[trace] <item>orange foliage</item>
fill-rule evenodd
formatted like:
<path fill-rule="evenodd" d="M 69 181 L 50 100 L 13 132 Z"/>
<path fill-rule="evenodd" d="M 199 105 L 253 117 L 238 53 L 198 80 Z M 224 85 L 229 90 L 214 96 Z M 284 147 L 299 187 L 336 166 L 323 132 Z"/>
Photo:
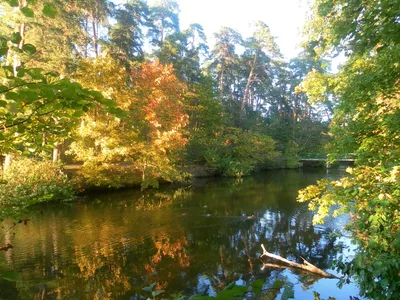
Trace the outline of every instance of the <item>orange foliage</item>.
<path fill-rule="evenodd" d="M 133 107 L 137 108 L 141 107 L 141 109 L 144 114 L 143 119 L 148 122 L 150 130 L 148 133 L 148 137 L 161 146 L 171 148 L 184 146 L 187 140 L 182 135 L 180 129 L 184 127 L 188 122 L 188 117 L 183 111 L 183 105 L 182 101 L 185 90 L 185 85 L 174 75 L 172 65 L 161 65 L 157 59 L 155 62 L 147 62 L 142 64 L 140 69 L 132 71 L 131 75 L 132 83 L 134 87 L 136 101 L 132 103 Z"/>
<path fill-rule="evenodd" d="M 125 116 L 116 117 L 97 108 L 82 118 L 81 126 L 76 132 L 73 142 L 70 147 L 70 153 L 75 155 L 76 159 L 86 162 L 80 172 L 89 185 L 96 185 L 119 186 L 128 185 L 140 180 L 143 187 L 150 185 L 157 186 L 159 178 L 168 181 L 179 181 L 184 180 L 186 175 L 177 168 L 180 158 L 179 151 L 183 149 L 187 141 L 183 130 L 188 122 L 188 116 L 184 112 L 184 106 L 183 101 L 186 87 L 174 74 L 172 65 L 161 65 L 158 61 L 152 62 L 145 62 L 126 73 L 124 67 L 110 57 L 104 57 L 82 63 L 78 79 L 85 85 L 102 92 L 115 101 L 120 109 L 125 110 Z M 129 162 L 130 169 L 121 167 L 120 162 Z"/>

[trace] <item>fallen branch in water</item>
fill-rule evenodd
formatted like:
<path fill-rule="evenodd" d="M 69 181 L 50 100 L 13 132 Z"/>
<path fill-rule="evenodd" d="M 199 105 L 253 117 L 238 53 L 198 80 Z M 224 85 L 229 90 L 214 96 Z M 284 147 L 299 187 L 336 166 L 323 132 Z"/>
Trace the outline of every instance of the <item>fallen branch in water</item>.
<path fill-rule="evenodd" d="M 286 266 L 285 266 L 277 264 L 267 263 L 263 263 L 263 265 L 262 270 L 267 267 L 277 268 L 281 268 L 284 269 L 288 267 Z"/>
<path fill-rule="evenodd" d="M 309 272 L 314 273 L 327 278 L 338 278 L 338 277 L 332 274 L 326 272 L 320 269 L 307 261 L 303 258 L 302 258 L 304 262 L 301 264 L 294 262 L 288 260 L 279 256 L 268 252 L 265 248 L 263 244 L 261 244 L 262 250 L 263 248 L 263 253 L 260 257 L 266 256 L 279 261 L 291 267 L 301 269 Z M 269 264 L 265 263 L 264 266 L 267 267 L 269 266 L 274 267 L 278 267 L 278 266 L 282 268 L 283 266 L 273 264 Z"/>

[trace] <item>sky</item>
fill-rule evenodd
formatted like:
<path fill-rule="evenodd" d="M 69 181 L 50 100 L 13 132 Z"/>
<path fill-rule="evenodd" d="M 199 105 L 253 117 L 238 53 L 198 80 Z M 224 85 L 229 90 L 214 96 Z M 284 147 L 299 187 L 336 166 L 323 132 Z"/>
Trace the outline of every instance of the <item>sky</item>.
<path fill-rule="evenodd" d="M 271 28 L 272 35 L 276 37 L 276 41 L 280 48 L 283 55 L 287 58 L 295 57 L 299 53 L 300 49 L 295 47 L 301 42 L 302 38 L 300 33 L 306 18 L 308 4 L 308 0 L 176 0 L 181 8 L 180 21 L 181 29 L 186 29 L 190 23 L 198 23 L 202 25 L 208 38 L 208 41 L 212 44 L 212 35 L 224 26 L 231 27 L 239 32 L 245 37 L 251 36 L 252 31 L 249 25 L 253 22 L 259 20 L 267 24 Z"/>

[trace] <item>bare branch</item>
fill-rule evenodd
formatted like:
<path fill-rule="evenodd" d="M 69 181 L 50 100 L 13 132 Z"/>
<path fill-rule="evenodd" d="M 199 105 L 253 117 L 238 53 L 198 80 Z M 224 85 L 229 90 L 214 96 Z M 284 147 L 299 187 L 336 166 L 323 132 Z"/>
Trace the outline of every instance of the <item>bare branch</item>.
<path fill-rule="evenodd" d="M 304 262 L 303 264 L 299 264 L 295 262 L 290 261 L 282 257 L 268 252 L 265 248 L 263 244 L 261 244 L 262 250 L 263 248 L 263 253 L 260 257 L 266 256 L 279 261 L 291 267 L 301 269 L 309 272 L 314 273 L 327 278 L 338 278 L 338 277 L 332 274 L 326 272 L 320 269 L 307 261 L 303 258 Z M 264 263 L 264 267 L 268 266 L 272 266 L 274 267 L 277 265 L 273 264 L 268 264 Z M 281 268 L 284 266 L 278 266 Z"/>

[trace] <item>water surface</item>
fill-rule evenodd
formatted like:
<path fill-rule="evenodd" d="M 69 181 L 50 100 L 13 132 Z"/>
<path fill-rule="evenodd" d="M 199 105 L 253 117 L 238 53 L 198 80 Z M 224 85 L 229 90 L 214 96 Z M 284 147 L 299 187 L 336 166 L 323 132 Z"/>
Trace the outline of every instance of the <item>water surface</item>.
<path fill-rule="evenodd" d="M 318 292 L 323 300 L 331 296 L 345 300 L 359 293 L 354 283 L 338 289 L 336 279 L 315 279 L 303 273 L 286 269 L 270 268 L 262 269 L 262 261 L 258 258 L 261 253 L 260 245 L 264 244 L 267 250 L 294 261 L 301 262 L 301 257 L 330 272 L 331 261 L 341 255 L 352 255 L 349 239 L 333 237 L 332 232 L 343 232 L 343 226 L 347 221 L 346 217 L 330 220 L 323 226 L 312 226 L 312 215 L 307 209 L 307 205 L 295 202 L 298 190 L 324 177 L 338 178 L 341 174 L 333 169 L 329 175 L 322 170 L 271 171 L 238 180 L 232 179 L 202 179 L 185 188 L 163 187 L 155 191 L 126 190 L 92 195 L 81 201 L 74 203 L 49 204 L 32 210 L 30 220 L 26 226 L 22 224 L 6 233 L 7 223 L 2 230 L 0 244 L 10 242 L 14 248 L 0 254 L 0 274 L 14 269 L 19 275 L 17 282 L 0 280 L 0 298 L 9 299 L 139 299 L 147 294 L 140 289 L 155 281 L 158 289 L 165 289 L 164 298 L 181 291 L 186 295 L 199 293 L 213 296 L 233 281 L 244 285 L 260 279 L 264 289 L 268 289 L 278 280 L 293 290 L 295 299 L 313 299 L 313 291 Z M 282 287 L 274 292 L 279 300 L 284 291 Z"/>

